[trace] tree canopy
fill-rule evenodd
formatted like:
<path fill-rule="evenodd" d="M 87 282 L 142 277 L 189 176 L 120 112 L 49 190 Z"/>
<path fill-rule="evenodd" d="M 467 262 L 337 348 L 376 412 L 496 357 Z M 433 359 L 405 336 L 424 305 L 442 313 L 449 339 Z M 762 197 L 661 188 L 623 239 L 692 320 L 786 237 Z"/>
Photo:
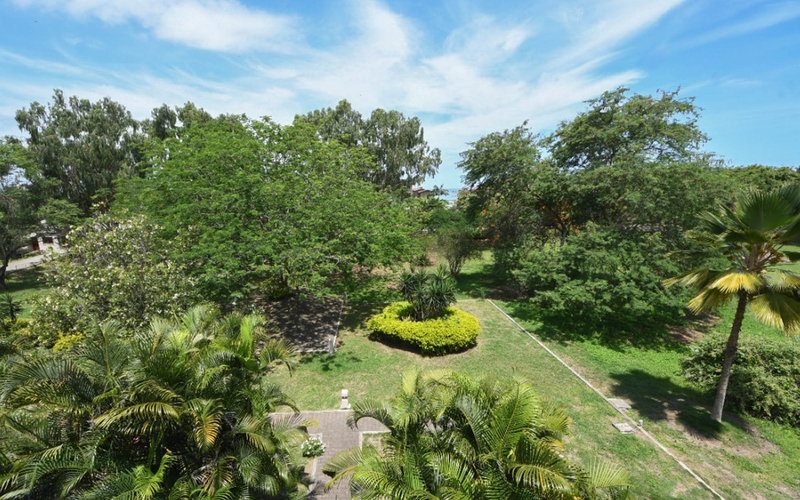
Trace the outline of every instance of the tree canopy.
<path fill-rule="evenodd" d="M 318 293 L 330 286 L 333 279 L 346 278 L 361 269 L 390 264 L 408 254 L 412 244 L 408 237 L 413 227 L 404 208 L 360 178 L 351 166 L 365 160 L 362 149 L 348 149 L 336 141 L 321 141 L 314 130 L 303 123 L 283 128 L 268 120 L 252 120 L 239 116 L 224 116 L 183 128 L 179 137 L 151 142 L 146 150 L 148 164 L 143 177 L 123 180 L 119 206 L 144 213 L 164 227 L 168 237 L 188 244 L 173 252 L 176 259 L 190 268 L 208 297 L 222 301 L 251 294 L 257 288 L 272 294 L 294 290 Z"/>
<path fill-rule="evenodd" d="M 430 147 L 424 137 L 424 131 L 417 117 L 407 118 L 401 112 L 394 110 L 375 109 L 366 121 L 346 100 L 341 100 L 336 107 L 317 110 L 295 118 L 295 123 L 311 123 L 323 140 L 336 140 L 348 148 L 363 147 L 370 156 L 370 161 L 362 166 L 361 173 L 362 178 L 376 185 L 381 189 L 401 192 L 423 182 L 426 178 L 435 174 L 441 162 L 441 155 L 439 149 Z"/>
<path fill-rule="evenodd" d="M 108 204 L 113 198 L 114 180 L 121 176 L 134 175 L 138 161 L 137 146 L 141 139 L 138 123 L 123 106 L 107 98 L 94 102 L 73 96 L 66 98 L 61 90 L 55 90 L 52 103 L 45 105 L 34 102 L 29 107 L 17 111 L 16 120 L 21 131 L 26 133 L 25 142 L 35 161 L 25 172 L 39 198 L 65 200 L 77 206 L 85 217 L 89 215 L 92 205 L 96 203 Z"/>

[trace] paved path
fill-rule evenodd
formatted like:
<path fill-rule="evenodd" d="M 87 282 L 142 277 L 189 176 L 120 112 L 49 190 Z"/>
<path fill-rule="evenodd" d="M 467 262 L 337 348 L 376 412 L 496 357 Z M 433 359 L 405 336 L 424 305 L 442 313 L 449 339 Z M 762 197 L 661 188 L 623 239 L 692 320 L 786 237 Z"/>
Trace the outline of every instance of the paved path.
<path fill-rule="evenodd" d="M 11 272 L 19 270 L 28 268 L 38 264 L 42 262 L 46 255 L 39 254 L 32 257 L 25 258 L 9 262 L 6 272 Z"/>
<path fill-rule="evenodd" d="M 327 411 L 301 412 L 301 419 L 313 419 L 318 422 L 318 426 L 308 428 L 308 433 L 313 436 L 320 436 L 326 447 L 326 451 L 322 456 L 317 458 L 312 491 L 308 498 L 315 500 L 342 500 L 350 498 L 349 487 L 349 481 L 343 481 L 325 493 L 324 486 L 331 478 L 322 473 L 322 469 L 325 463 L 339 452 L 348 449 L 361 446 L 362 438 L 362 433 L 386 431 L 385 427 L 376 420 L 369 418 L 360 421 L 357 429 L 350 429 L 347 425 L 346 420 L 350 410 L 331 410 Z"/>

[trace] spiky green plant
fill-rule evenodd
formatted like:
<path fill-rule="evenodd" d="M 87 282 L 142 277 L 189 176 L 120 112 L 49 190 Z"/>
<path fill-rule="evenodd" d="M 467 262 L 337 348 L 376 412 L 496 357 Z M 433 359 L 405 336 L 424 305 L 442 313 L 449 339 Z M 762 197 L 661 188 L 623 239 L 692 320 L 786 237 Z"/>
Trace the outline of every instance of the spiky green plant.
<path fill-rule="evenodd" d="M 680 284 L 696 288 L 699 292 L 689 303 L 689 308 L 697 313 L 716 309 L 735 298 L 737 302 L 736 312 L 724 353 L 724 359 L 711 416 L 714 421 L 721 423 L 727 388 L 738 346 L 738 341 L 745 312 L 748 305 L 757 319 L 769 325 L 780 328 L 790 336 L 800 331 L 800 275 L 784 266 L 800 259 L 800 254 L 793 246 L 800 242 L 800 185 L 790 185 L 771 192 L 751 192 L 739 199 L 733 207 L 720 206 L 717 212 L 706 212 L 700 215 L 704 231 L 693 235 L 695 240 L 703 250 L 700 256 L 707 257 L 725 256 L 729 266 L 719 269 L 702 267 L 689 270 L 664 282 L 668 286 Z"/>
<path fill-rule="evenodd" d="M 440 265 L 435 271 L 431 272 L 421 269 L 402 272 L 399 281 L 400 291 L 403 296 L 413 307 L 415 320 L 419 321 L 440 316 L 446 312 L 448 306 L 456 302 L 455 294 L 457 289 L 455 281 L 445 265 Z"/>

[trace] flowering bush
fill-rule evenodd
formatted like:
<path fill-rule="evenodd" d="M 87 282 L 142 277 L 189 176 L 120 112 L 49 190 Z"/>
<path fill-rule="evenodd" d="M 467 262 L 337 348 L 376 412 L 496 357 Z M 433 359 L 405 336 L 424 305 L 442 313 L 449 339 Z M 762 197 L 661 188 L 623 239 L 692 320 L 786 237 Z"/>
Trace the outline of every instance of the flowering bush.
<path fill-rule="evenodd" d="M 157 315 L 165 316 L 183 310 L 194 302 L 193 284 L 182 268 L 171 261 L 167 253 L 168 243 L 159 239 L 159 226 L 149 223 L 144 217 L 119 218 L 103 215 L 71 231 L 68 238 L 68 250 L 51 261 L 45 270 L 45 278 L 54 288 L 52 293 L 34 302 L 32 312 L 36 334 L 42 337 L 50 337 L 60 332 L 66 335 L 85 330 L 94 323 L 112 318 L 127 328 L 140 328 L 147 324 L 150 318 Z"/>
<path fill-rule="evenodd" d="M 312 437 L 303 442 L 301 448 L 303 457 L 318 457 L 322 455 L 325 451 L 325 446 L 320 438 Z"/>

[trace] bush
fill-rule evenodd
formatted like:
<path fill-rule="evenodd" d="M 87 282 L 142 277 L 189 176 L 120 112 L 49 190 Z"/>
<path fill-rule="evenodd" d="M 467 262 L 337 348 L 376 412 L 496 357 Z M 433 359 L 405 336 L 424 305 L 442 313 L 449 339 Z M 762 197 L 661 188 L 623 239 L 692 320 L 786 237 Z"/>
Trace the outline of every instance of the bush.
<path fill-rule="evenodd" d="M 318 457 L 324 454 L 326 448 L 324 444 L 320 439 L 315 437 L 311 437 L 302 443 L 301 447 L 302 455 L 307 458 Z"/>
<path fill-rule="evenodd" d="M 532 249 L 525 254 L 512 274 L 534 304 L 548 316 L 548 320 L 579 331 L 616 332 L 629 332 L 676 323 L 683 318 L 685 303 L 680 290 L 665 289 L 661 284 L 662 279 L 678 273 L 676 265 L 667 258 L 667 249 L 658 234 L 624 233 L 588 223 L 582 232 L 567 239 L 563 247 L 551 244 Z"/>
<path fill-rule="evenodd" d="M 367 323 L 367 327 L 380 335 L 401 340 L 420 348 L 423 353 L 440 355 L 462 350 L 475 345 L 477 337 L 480 332 L 480 325 L 477 318 L 450 305 L 442 316 L 422 321 L 412 321 L 413 307 L 409 302 L 397 302 L 388 306 L 380 313 L 372 317 Z"/>
<path fill-rule="evenodd" d="M 771 339 L 767 342 L 763 339 L 741 338 L 737 355 L 735 359 L 727 392 L 726 406 L 750 415 L 800 427 L 800 344 L 787 339 Z M 727 337 L 722 335 L 711 337 L 694 345 L 691 353 L 682 363 L 684 377 L 689 381 L 708 391 L 715 391 L 719 379 Z"/>
<path fill-rule="evenodd" d="M 32 330 L 35 335 L 48 339 L 51 346 L 56 340 L 59 332 L 67 334 L 83 331 L 111 317 L 128 329 L 143 328 L 153 316 L 168 316 L 186 308 L 196 300 L 194 281 L 186 277 L 187 271 L 170 260 L 168 253 L 170 243 L 162 240 L 159 235 L 160 228 L 140 216 L 127 218 L 102 215 L 71 231 L 68 238 L 69 248 L 45 266 L 45 276 L 53 291 L 34 300 L 31 314 L 34 320 Z"/>
<path fill-rule="evenodd" d="M 443 316 L 451 304 L 455 303 L 456 284 L 454 279 L 445 266 L 441 265 L 432 273 L 424 269 L 406 271 L 402 273 L 399 279 L 400 292 L 407 302 L 411 304 L 413 319 L 420 321 Z"/>

